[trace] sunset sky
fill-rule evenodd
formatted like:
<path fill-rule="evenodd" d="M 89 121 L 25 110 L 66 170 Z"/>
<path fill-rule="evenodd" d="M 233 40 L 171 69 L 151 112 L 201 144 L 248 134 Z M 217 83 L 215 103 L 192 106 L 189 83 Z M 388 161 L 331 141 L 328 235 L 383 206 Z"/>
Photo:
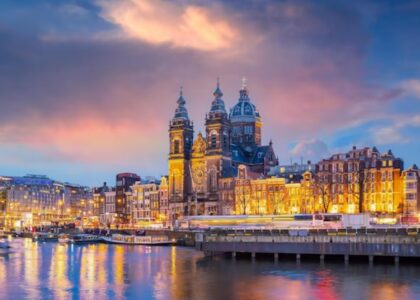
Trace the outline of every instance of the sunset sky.
<path fill-rule="evenodd" d="M 174 112 L 180 86 L 184 86 L 184 94 L 196 134 L 203 130 L 204 118 L 213 98 L 212 94 L 219 76 L 226 106 L 231 107 L 237 101 L 242 77 L 247 77 L 250 97 L 261 113 L 263 124 L 263 140 L 266 144 L 271 138 L 281 163 L 311 159 L 315 161 L 332 153 L 346 151 L 352 146 L 377 146 L 380 151 L 393 150 L 394 154 L 403 158 L 406 166 L 420 162 L 420 1 L 300 1 L 236 0 L 225 1 L 203 0 L 192 1 L 144 0 L 0 0 L 0 175 L 46 174 L 54 179 L 89 185 L 98 185 L 105 181 L 115 185 L 115 173 L 128 171 L 144 175 L 160 176 L 167 173 L 168 123 Z"/>

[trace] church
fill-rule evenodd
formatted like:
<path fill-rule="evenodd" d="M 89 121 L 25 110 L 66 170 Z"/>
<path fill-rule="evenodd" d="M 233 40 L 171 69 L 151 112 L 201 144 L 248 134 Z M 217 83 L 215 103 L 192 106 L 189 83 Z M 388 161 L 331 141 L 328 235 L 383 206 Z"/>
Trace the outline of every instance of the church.
<path fill-rule="evenodd" d="M 202 215 L 215 215 L 220 214 L 219 196 L 219 180 L 237 176 L 239 166 L 245 167 L 251 172 L 256 173 L 262 177 L 266 176 L 271 167 L 278 165 L 278 160 L 273 150 L 272 141 L 267 145 L 262 145 L 262 120 L 259 112 L 249 97 L 249 92 L 244 79 L 238 100 L 228 114 L 218 80 L 216 88 L 213 93 L 214 98 L 211 103 L 210 110 L 205 117 L 205 134 L 200 133 L 194 138 L 194 132 L 193 123 L 189 117 L 182 89 L 179 96 L 174 116 L 170 122 L 169 129 L 170 149 L 168 161 L 168 174 L 170 215 L 173 220 L 181 216 Z"/>

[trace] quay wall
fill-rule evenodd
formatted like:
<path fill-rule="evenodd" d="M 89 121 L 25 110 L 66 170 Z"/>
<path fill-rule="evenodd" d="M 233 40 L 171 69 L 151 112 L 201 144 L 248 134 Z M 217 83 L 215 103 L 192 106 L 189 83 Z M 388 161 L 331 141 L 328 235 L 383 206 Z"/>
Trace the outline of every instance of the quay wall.
<path fill-rule="evenodd" d="M 406 257 L 420 257 L 420 234 L 402 235 L 318 235 L 297 236 L 269 234 L 264 235 L 244 232 L 240 233 L 218 233 L 206 232 L 201 238 L 202 241 L 197 243 L 197 249 L 204 251 L 206 253 L 253 253 L 292 254 L 332 255 L 359 256 L 383 256 Z"/>

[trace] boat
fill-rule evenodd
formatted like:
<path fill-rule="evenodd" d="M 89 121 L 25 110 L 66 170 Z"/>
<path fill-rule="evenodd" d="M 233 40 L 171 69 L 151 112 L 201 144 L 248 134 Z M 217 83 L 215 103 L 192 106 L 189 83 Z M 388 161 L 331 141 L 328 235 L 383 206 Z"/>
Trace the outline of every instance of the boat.
<path fill-rule="evenodd" d="M 58 240 L 58 235 L 53 233 L 35 233 L 32 239 L 33 242 L 57 242 Z"/>
<path fill-rule="evenodd" d="M 66 234 L 61 234 L 59 235 L 58 236 L 58 242 L 61 243 L 69 243 L 71 239 L 70 240 L 70 235 Z"/>
<path fill-rule="evenodd" d="M 99 236 L 90 234 L 77 234 L 70 238 L 69 241 L 70 243 L 77 244 L 82 244 L 97 243 L 101 241 L 101 239 Z"/>
<path fill-rule="evenodd" d="M 11 248 L 7 240 L 2 240 L 4 241 L 0 241 L 0 255 L 4 255 L 8 254 L 12 252 L 11 249 Z"/>
<path fill-rule="evenodd" d="M 175 240 L 169 240 L 168 236 L 160 235 L 138 236 L 134 235 L 112 234 L 111 236 L 107 236 L 101 237 L 101 240 L 106 243 L 114 244 L 137 245 L 150 245 L 148 246 L 157 245 L 170 245 L 174 244 Z"/>

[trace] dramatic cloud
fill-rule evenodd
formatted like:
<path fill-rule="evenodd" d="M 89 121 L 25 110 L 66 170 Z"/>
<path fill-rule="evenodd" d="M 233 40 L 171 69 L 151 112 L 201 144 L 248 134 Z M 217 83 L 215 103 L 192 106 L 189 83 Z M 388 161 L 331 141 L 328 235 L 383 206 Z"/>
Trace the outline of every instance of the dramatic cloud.
<path fill-rule="evenodd" d="M 219 15 L 215 9 L 190 5 L 182 5 L 176 1 L 148 0 L 123 0 L 117 1 L 101 0 L 97 2 L 103 9 L 102 16 L 111 22 L 120 26 L 129 37 L 137 38 L 152 44 L 162 44 L 167 43 L 176 47 L 188 47 L 201 50 L 223 50 L 232 46 L 237 40 L 237 30 L 232 27 L 223 17 Z"/>
<path fill-rule="evenodd" d="M 420 109 L 410 103 L 404 107 L 399 105 L 405 96 L 419 95 L 418 71 L 403 63 L 405 58 L 418 59 L 418 52 L 407 52 L 415 43 L 398 42 L 398 47 L 389 47 L 395 35 L 386 21 L 395 11 L 407 18 L 417 16 L 416 7 L 406 11 L 398 5 L 367 3 L 363 6 L 333 1 L 318 3 L 310 1 L 208 1 L 119 0 L 73 1 L 28 1 L 17 5 L 14 0 L 0 1 L 0 160 L 2 173 L 12 173 L 26 169 L 48 173 L 73 181 L 100 184 L 104 179 L 113 180 L 115 172 L 128 170 L 158 176 L 165 172 L 168 146 L 167 125 L 174 112 L 179 86 L 183 84 L 188 109 L 196 131 L 203 130 L 204 117 L 210 106 L 216 77 L 220 76 L 226 106 L 231 108 L 237 100 L 241 76 L 249 78 L 250 97 L 262 114 L 264 143 L 272 137 L 278 157 L 284 164 L 291 155 L 314 160 L 328 152 L 319 140 L 330 141 L 344 128 L 365 136 L 368 141 L 404 142 L 412 146 L 411 160 L 415 160 L 416 143 L 409 133 L 411 125 L 399 125 L 399 120 L 418 114 Z M 414 29 L 401 24 L 400 18 L 392 23 L 392 28 L 401 27 L 401 31 L 414 33 Z M 297 144 L 291 154 L 287 147 L 297 141 L 307 141 Z M 370 124 L 368 128 L 358 129 L 360 124 Z M 380 58 L 389 54 L 393 59 Z M 419 39 L 416 34 L 409 41 Z"/>

